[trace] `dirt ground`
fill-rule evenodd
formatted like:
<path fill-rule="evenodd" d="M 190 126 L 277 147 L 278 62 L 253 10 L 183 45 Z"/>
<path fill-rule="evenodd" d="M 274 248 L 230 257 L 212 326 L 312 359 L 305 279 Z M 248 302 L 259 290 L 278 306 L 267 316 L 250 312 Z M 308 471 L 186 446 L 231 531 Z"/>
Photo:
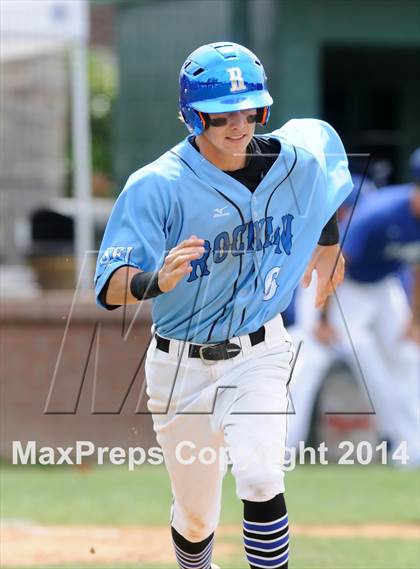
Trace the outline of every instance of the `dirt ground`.
<path fill-rule="evenodd" d="M 46 526 L 16 522 L 2 524 L 0 544 L 0 567 L 6 567 L 58 564 L 65 563 L 95 564 L 102 563 L 122 563 L 173 562 L 173 555 L 168 528 L 136 527 Z M 357 537 L 388 539 L 389 538 L 420 539 L 420 526 L 413 524 L 370 524 L 368 525 L 295 525 L 290 528 L 293 535 L 327 538 L 346 538 Z M 215 557 L 223 557 L 236 552 L 237 546 L 217 541 L 215 551 Z M 242 530 L 237 526 L 221 526 L 218 530 L 218 536 L 238 535 Z"/>

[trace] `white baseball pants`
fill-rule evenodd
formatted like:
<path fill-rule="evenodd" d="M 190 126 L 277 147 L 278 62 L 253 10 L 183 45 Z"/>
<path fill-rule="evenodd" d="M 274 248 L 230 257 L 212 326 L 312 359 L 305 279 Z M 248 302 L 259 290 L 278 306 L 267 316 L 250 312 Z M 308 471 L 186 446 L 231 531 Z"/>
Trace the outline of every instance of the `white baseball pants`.
<path fill-rule="evenodd" d="M 175 340 L 170 341 L 169 353 L 158 350 L 154 338 L 147 353 L 146 366 L 147 392 L 158 442 L 161 447 L 171 482 L 173 496 L 172 525 L 185 538 L 194 542 L 202 541 L 217 528 L 220 513 L 222 481 L 227 469 L 227 455 L 235 478 L 238 498 L 264 502 L 284 491 L 283 459 L 286 442 L 286 423 L 288 403 L 288 384 L 293 356 L 292 342 L 282 323 L 280 315 L 266 324 L 265 341 L 252 347 L 248 334 L 230 340 L 243 348 L 238 357 L 207 364 L 200 359 L 188 357 L 188 344 Z"/>

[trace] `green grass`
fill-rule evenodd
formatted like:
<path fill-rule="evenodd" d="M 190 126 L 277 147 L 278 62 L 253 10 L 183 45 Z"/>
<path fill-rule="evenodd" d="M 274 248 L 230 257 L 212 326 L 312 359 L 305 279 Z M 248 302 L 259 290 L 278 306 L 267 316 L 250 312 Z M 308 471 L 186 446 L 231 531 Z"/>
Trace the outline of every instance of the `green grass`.
<path fill-rule="evenodd" d="M 171 497 L 168 476 L 162 467 L 142 467 L 130 473 L 125 467 L 105 466 L 86 471 L 70 467 L 21 467 L 3 466 L 0 471 L 0 516 L 4 519 L 25 520 L 48 524 L 160 525 L 167 523 Z M 287 475 L 286 483 L 287 489 L 286 496 L 291 519 L 298 523 L 416 522 L 420 513 L 419 471 L 394 469 L 377 465 L 368 467 L 350 467 L 336 466 L 300 467 Z M 241 519 L 241 502 L 236 498 L 233 478 L 230 474 L 225 477 L 223 500 L 222 523 L 239 523 Z"/>
<path fill-rule="evenodd" d="M 291 536 L 291 555 L 288 569 L 418 569 L 420 565 L 420 555 L 418 543 L 414 541 L 368 539 L 325 539 Z M 232 539 L 237 543 L 237 556 L 225 559 L 215 559 L 224 569 L 242 569 L 246 568 L 245 557 L 241 556 L 242 548 L 241 536 Z M 233 541 L 230 536 L 229 541 Z"/>
<path fill-rule="evenodd" d="M 167 525 L 171 495 L 167 474 L 162 467 L 141 467 L 131 473 L 124 467 L 99 467 L 86 471 L 70 467 L 21 467 L 3 466 L 0 471 L 0 515 L 2 519 L 29 521 L 46 524 L 123 525 Z M 325 524 L 346 523 L 397 523 L 418 521 L 420 512 L 419 471 L 394 469 L 377 465 L 366 467 L 331 467 L 300 467 L 287 475 L 287 503 L 292 522 Z M 419 546 L 415 540 L 383 539 L 327 539 L 292 536 L 292 551 L 290 569 L 416 569 L 420 566 Z M 241 520 L 241 503 L 236 497 L 233 477 L 229 475 L 225 478 L 221 524 L 239 524 Z M 239 531 L 237 536 L 219 534 L 218 541 L 229 543 L 235 547 L 230 558 L 215 559 L 223 569 L 243 569 L 247 567 L 242 550 L 241 537 Z M 105 569 L 176 569 L 175 564 L 170 567 L 158 564 L 145 566 L 126 565 L 109 566 Z"/>
<path fill-rule="evenodd" d="M 290 569 L 420 569 L 420 556 L 418 543 L 414 541 L 368 539 L 342 539 L 338 540 L 318 539 L 300 537 L 293 540 L 293 546 L 291 557 Z"/>
<path fill-rule="evenodd" d="M 368 467 L 331 465 L 327 467 L 301 467 L 289 474 L 286 484 L 287 488 L 286 492 L 288 507 L 292 519 L 297 522 L 314 523 L 353 523 L 382 522 L 397 523 L 418 521 L 420 517 L 420 470 L 398 470 L 387 466 L 373 465 Z"/>
<path fill-rule="evenodd" d="M 137 524 L 162 525 L 168 521 L 171 495 L 167 474 L 163 468 L 155 467 L 146 467 L 130 473 L 125 467 L 102 466 L 89 470 L 70 467 L 49 467 L 44 470 L 40 467 L 3 467 L 0 472 L 0 491 L 2 496 L 0 512 L 0 518 L 26 520 L 48 524 L 74 524 L 133 525 Z"/>
<path fill-rule="evenodd" d="M 292 536 L 289 569 L 417 569 L 420 565 L 420 556 L 418 543 L 414 541 L 362 539 L 321 539 Z M 242 569 L 246 568 L 245 558 L 240 555 L 242 547 L 240 536 L 237 537 L 238 555 L 229 559 L 216 559 L 221 565 L 223 569 Z"/>

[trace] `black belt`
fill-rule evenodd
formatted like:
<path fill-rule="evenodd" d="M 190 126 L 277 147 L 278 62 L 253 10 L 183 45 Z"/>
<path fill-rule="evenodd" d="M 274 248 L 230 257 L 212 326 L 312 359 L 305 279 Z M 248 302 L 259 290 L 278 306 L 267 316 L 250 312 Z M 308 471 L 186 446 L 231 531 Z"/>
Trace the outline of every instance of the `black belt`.
<path fill-rule="evenodd" d="M 214 361 L 230 359 L 236 357 L 241 351 L 241 347 L 227 339 L 226 341 L 219 343 L 206 345 L 192 344 L 188 344 L 188 356 L 191 358 L 200 358 L 204 360 Z M 250 342 L 253 347 L 265 340 L 265 327 L 263 326 L 256 331 L 249 334 Z M 158 349 L 169 354 L 170 344 L 171 340 L 162 337 L 155 333 L 156 345 L 157 349 Z"/>

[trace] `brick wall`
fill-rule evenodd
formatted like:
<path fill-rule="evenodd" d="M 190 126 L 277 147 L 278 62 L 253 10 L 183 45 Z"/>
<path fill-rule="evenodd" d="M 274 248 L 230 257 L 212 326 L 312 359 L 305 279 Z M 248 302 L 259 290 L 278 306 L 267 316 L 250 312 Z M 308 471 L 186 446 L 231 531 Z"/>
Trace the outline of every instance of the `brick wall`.
<path fill-rule="evenodd" d="M 127 337 L 122 337 L 123 309 L 108 313 L 97 308 L 91 298 L 77 299 L 71 310 L 72 296 L 67 293 L 49 293 L 36 300 L 3 301 L 0 316 L 1 361 L 0 365 L 1 409 L 1 431 L 0 456 L 10 461 L 12 440 L 36 440 L 39 446 L 73 446 L 76 440 L 89 440 L 100 446 L 141 446 L 147 448 L 155 443 L 150 415 L 138 414 L 146 411 L 144 395 L 139 402 L 144 384 L 143 365 L 136 373 L 150 338 L 150 315 L 148 306 L 143 307 Z M 132 309 L 126 313 L 126 325 L 132 318 L 134 313 Z"/>

